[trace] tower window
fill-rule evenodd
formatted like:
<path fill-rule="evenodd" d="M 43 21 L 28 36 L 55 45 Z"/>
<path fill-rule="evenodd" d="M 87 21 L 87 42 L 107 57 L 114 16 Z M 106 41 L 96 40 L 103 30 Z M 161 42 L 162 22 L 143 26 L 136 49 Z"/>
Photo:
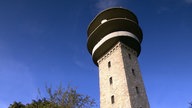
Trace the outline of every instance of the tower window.
<path fill-rule="evenodd" d="M 130 60 L 131 58 L 131 54 L 128 54 L 129 58 Z"/>
<path fill-rule="evenodd" d="M 139 89 L 140 88 L 136 87 L 136 93 L 139 94 Z"/>
<path fill-rule="evenodd" d="M 108 68 L 112 67 L 111 66 L 111 62 L 109 60 L 108 64 Z"/>
<path fill-rule="evenodd" d="M 112 95 L 111 98 L 111 103 L 114 104 L 115 102 L 114 95 Z"/>
<path fill-rule="evenodd" d="M 113 82 L 112 77 L 109 78 L 110 86 Z"/>
<path fill-rule="evenodd" d="M 135 77 L 136 75 L 135 74 L 135 70 L 133 69 L 132 68 L 132 73 Z"/>

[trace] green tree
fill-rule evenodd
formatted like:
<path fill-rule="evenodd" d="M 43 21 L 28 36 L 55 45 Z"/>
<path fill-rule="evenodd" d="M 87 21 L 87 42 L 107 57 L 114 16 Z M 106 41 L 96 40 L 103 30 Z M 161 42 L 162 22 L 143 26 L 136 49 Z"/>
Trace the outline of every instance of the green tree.
<path fill-rule="evenodd" d="M 52 104 L 59 107 L 60 108 L 89 108 L 95 105 L 95 102 L 93 98 L 92 100 L 89 96 L 85 95 L 79 94 L 76 89 L 69 86 L 65 89 L 61 88 L 63 87 L 61 86 L 59 87 L 58 88 L 58 89 L 53 92 L 52 93 L 52 89 L 50 87 L 46 87 L 47 92 L 49 96 L 49 99 L 48 99 L 51 103 Z"/>
<path fill-rule="evenodd" d="M 25 108 L 55 108 L 57 107 L 53 107 L 49 101 L 47 100 L 45 99 L 47 98 L 42 98 L 44 99 L 38 99 L 38 101 L 34 100 L 31 100 L 33 101 L 29 104 L 27 104 L 26 103 Z"/>
<path fill-rule="evenodd" d="M 78 94 L 76 89 L 69 86 L 65 89 L 61 86 L 60 86 L 54 91 L 53 92 L 51 87 L 46 87 L 46 90 L 48 94 L 48 97 L 46 98 L 41 98 L 36 100 L 32 100 L 32 102 L 28 104 L 25 105 L 20 102 L 15 102 L 12 104 L 10 104 L 9 108 L 90 108 L 96 105 L 95 100 L 91 98 L 87 95 L 83 95 L 79 93 Z M 40 93 L 39 91 L 39 95 L 41 95 Z"/>
<path fill-rule="evenodd" d="M 25 108 L 25 105 L 20 102 L 13 102 L 15 103 L 11 104 L 10 105 L 8 108 Z"/>

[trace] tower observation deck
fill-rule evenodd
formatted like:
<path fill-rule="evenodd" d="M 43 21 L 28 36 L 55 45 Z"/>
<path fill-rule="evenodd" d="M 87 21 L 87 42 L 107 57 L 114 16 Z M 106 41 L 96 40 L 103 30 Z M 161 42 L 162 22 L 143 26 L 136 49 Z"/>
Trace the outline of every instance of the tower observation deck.
<path fill-rule="evenodd" d="M 142 31 L 139 26 L 138 23 L 137 17 L 130 11 L 122 8 L 111 8 L 106 10 L 105 10 L 96 16 L 95 18 L 90 24 L 88 28 L 88 38 L 87 45 L 89 53 L 91 54 L 94 62 L 97 66 L 97 60 L 103 56 L 108 51 L 118 42 L 121 42 L 133 49 L 137 52 L 137 56 L 139 56 L 141 49 L 140 43 L 142 42 L 142 37 L 143 39 L 142 32 Z"/>

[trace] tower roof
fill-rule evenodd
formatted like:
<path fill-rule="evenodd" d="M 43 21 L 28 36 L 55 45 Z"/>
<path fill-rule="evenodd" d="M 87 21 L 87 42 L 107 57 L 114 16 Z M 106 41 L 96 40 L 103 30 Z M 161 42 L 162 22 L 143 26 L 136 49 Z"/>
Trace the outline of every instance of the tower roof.
<path fill-rule="evenodd" d="M 96 64 L 97 60 L 104 54 L 108 51 L 118 42 L 122 42 L 128 46 L 136 50 L 137 54 L 139 55 L 141 48 L 140 49 L 140 44 L 142 41 L 142 31 L 139 26 L 138 23 L 137 17 L 130 11 L 126 9 L 122 8 L 109 8 L 111 9 L 107 9 L 99 13 L 93 20 L 90 24 L 88 28 L 87 34 L 88 36 L 87 45 L 89 52 L 92 56 L 95 63 Z"/>
<path fill-rule="evenodd" d="M 106 19 L 107 20 L 115 18 L 127 18 L 131 21 L 136 22 L 134 23 L 138 24 L 138 22 L 137 18 L 134 13 L 133 13 L 130 11 L 126 9 L 122 8 L 112 7 L 114 8 L 109 8 L 100 12 L 100 13 L 96 15 L 96 16 L 91 22 L 88 27 L 88 37 L 94 30 L 95 29 L 100 25 L 102 20 Z"/>

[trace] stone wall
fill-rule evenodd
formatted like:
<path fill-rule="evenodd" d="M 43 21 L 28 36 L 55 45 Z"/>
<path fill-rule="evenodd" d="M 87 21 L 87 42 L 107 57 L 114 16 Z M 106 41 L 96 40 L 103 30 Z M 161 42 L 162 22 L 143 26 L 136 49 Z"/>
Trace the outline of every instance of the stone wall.
<path fill-rule="evenodd" d="M 100 98 L 100 108 L 149 108 L 149 106 L 142 79 L 137 59 L 136 52 L 123 44 L 119 42 L 106 54 L 101 58 L 98 61 L 99 68 Z"/>

